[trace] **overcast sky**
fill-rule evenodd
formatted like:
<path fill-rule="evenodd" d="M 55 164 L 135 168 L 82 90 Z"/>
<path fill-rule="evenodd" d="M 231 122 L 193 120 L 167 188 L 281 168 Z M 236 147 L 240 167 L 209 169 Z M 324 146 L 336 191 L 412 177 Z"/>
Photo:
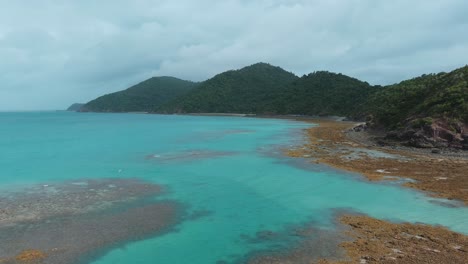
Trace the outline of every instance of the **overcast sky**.
<path fill-rule="evenodd" d="M 394 0 L 390 1 L 368 0 L 306 0 L 302 1 L 284 0 L 227 0 L 160 0 L 98 0 L 0 0 L 0 110 L 62 109 L 75 102 L 86 102 L 102 94 L 124 89 L 149 77 L 167 75 L 197 81 L 204 80 L 225 70 L 238 68 L 262 61 L 273 64 L 300 75 L 319 70 L 339 72 L 376 84 L 389 84 L 426 73 L 452 70 L 468 64 L 468 0 Z"/>

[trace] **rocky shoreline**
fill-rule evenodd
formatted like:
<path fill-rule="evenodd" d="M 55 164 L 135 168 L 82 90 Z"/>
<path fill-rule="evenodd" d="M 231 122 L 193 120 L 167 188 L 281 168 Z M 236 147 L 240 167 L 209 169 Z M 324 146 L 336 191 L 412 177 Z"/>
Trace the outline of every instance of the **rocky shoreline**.
<path fill-rule="evenodd" d="M 320 125 L 305 130 L 307 143 L 296 148 L 287 150 L 287 155 L 294 157 L 311 158 L 314 162 L 326 164 L 337 168 L 362 174 L 369 180 L 373 181 L 410 179 L 403 184 L 408 187 L 427 192 L 431 196 L 453 200 L 458 200 L 467 205 L 468 201 L 468 154 L 464 151 L 449 151 L 438 153 L 426 150 L 402 146 L 381 146 L 366 132 L 357 132 L 352 129 L 360 123 L 340 121 L 329 119 L 305 119 L 305 121 Z"/>
<path fill-rule="evenodd" d="M 404 151 L 414 153 L 426 155 L 436 154 L 440 154 L 444 156 L 468 158 L 468 135 L 454 132 L 447 130 L 435 125 L 428 128 L 422 128 L 419 130 L 413 129 L 409 129 L 398 132 L 396 131 L 385 132 L 384 130 L 373 129 L 368 127 L 367 124 L 360 123 L 345 132 L 347 137 L 354 141 L 358 142 L 363 145 L 383 148 L 384 149 Z M 439 135 L 434 137 L 427 134 Z M 441 138 L 442 135 L 446 138 Z M 465 131 L 463 129 L 459 131 Z M 429 131 L 427 133 L 423 131 Z"/>
<path fill-rule="evenodd" d="M 351 260 L 336 261 L 322 260 L 318 263 L 323 264 L 327 263 L 331 264 L 372 263 L 398 263 L 402 264 L 431 263 L 438 264 L 442 263 L 461 264 L 465 263 L 468 258 L 468 236 L 451 231 L 443 227 L 421 224 L 399 223 L 393 223 L 376 219 L 367 216 L 347 215 L 340 218 L 341 223 L 352 229 L 346 233 L 354 239 L 349 242 L 343 242 L 341 245 L 346 251 Z"/>
<path fill-rule="evenodd" d="M 459 201 L 446 206 L 468 206 L 468 153 L 459 150 L 445 149 L 441 151 L 436 151 L 399 145 L 381 144 L 375 139 L 379 137 L 359 128 L 360 123 L 339 121 L 335 119 L 313 119 L 307 118 L 297 120 L 309 122 L 319 125 L 306 129 L 305 134 L 307 143 L 302 146 L 285 151 L 289 156 L 309 159 L 313 162 L 325 164 L 337 168 L 358 173 L 362 175 L 371 181 L 399 181 L 403 178 L 408 180 L 402 181 L 404 186 L 427 192 L 429 195 Z M 340 217 L 340 222 L 351 230 L 345 232 L 351 237 L 353 241 L 340 243 L 350 259 L 337 260 L 323 259 L 312 263 L 328 264 L 369 263 L 465 263 L 468 258 L 468 236 L 451 231 L 445 228 L 421 224 L 399 223 L 393 223 L 372 218 L 367 216 L 349 214 Z M 275 263 L 294 263 L 292 262 L 271 262 Z"/>
<path fill-rule="evenodd" d="M 282 250 L 263 251 L 257 252 L 236 263 L 261 264 L 283 264 L 287 263 L 322 264 L 369 264 L 378 263 L 425 264 L 429 263 L 438 264 L 442 263 L 459 264 L 464 264 L 468 254 L 468 236 L 453 232 L 443 227 L 421 224 L 393 223 L 372 218 L 368 216 L 350 212 L 336 214 L 336 230 L 323 230 L 307 226 L 297 227 L 286 235 L 293 236 L 298 236 L 302 238 L 301 242 L 290 248 Z M 274 233 L 263 235 L 262 239 L 274 240 L 283 238 Z M 217 263 L 228 263 L 221 261 Z"/>
<path fill-rule="evenodd" d="M 430 148 L 454 150 L 468 150 L 468 124 L 460 122 L 452 122 L 442 119 L 434 120 L 431 118 L 425 118 L 421 119 L 417 119 L 410 122 L 404 128 L 387 132 L 381 140 L 384 144 L 395 144 L 395 141 L 401 144 L 418 148 Z"/>

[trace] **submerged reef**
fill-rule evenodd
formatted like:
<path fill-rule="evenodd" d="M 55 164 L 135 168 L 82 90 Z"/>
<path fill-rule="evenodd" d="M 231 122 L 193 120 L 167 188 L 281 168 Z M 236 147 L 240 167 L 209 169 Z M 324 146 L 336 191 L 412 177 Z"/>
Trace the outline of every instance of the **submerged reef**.
<path fill-rule="evenodd" d="M 255 264 L 273 264 L 296 263 L 312 263 L 325 259 L 333 259 L 337 260 L 342 258 L 346 258 L 344 251 L 340 247 L 340 243 L 344 241 L 346 237 L 341 233 L 334 230 L 329 230 L 309 227 L 298 229 L 298 232 L 291 235 L 301 236 L 301 242 L 296 243 L 296 246 L 278 250 L 264 251 L 256 252 L 240 263 Z"/>
<path fill-rule="evenodd" d="M 46 263 L 51 264 L 78 263 L 103 253 L 108 249 L 119 246 L 127 242 L 147 238 L 170 230 L 179 220 L 182 206 L 174 201 L 153 199 L 161 193 L 161 186 L 134 179 L 104 179 L 102 180 L 87 180 L 38 186 L 4 194 L 0 198 L 0 263 L 4 264 L 27 263 Z"/>
<path fill-rule="evenodd" d="M 190 162 L 195 161 L 215 158 L 235 155 L 238 152 L 228 151 L 204 150 L 188 150 L 184 151 L 166 153 L 162 153 L 147 155 L 146 158 L 148 160 L 152 160 L 160 163 L 181 162 Z"/>
<path fill-rule="evenodd" d="M 351 211 L 343 211 L 334 216 L 335 229 L 323 229 L 315 227 L 313 223 L 306 224 L 289 228 L 282 232 L 260 231 L 253 237 L 242 237 L 246 243 L 261 243 L 270 242 L 277 245 L 268 250 L 261 250 L 251 253 L 235 263 L 245 264 L 309 264 L 313 263 L 322 264 L 386 263 L 402 263 L 406 264 L 427 263 L 443 263 L 464 264 L 468 258 L 467 248 L 468 244 L 468 236 L 451 231 L 441 226 L 434 226 L 418 223 L 396 223 L 377 219 Z M 296 235 L 297 241 L 293 242 Z"/>
<path fill-rule="evenodd" d="M 255 133 L 255 130 L 245 129 L 229 129 L 227 130 L 219 130 L 205 131 L 195 132 L 191 134 L 189 138 L 184 138 L 180 140 L 179 139 L 179 143 L 188 143 L 193 142 L 208 141 L 219 140 L 227 136 L 233 135 L 246 134 L 251 134 Z"/>
<path fill-rule="evenodd" d="M 271 264 L 302 263 L 306 264 L 315 263 L 324 259 L 335 260 L 348 259 L 346 252 L 341 245 L 342 243 L 349 242 L 351 238 L 346 234 L 350 229 L 339 221 L 339 216 L 349 213 L 355 213 L 346 209 L 338 209 L 333 213 L 331 225 L 324 226 L 314 220 L 309 221 L 299 224 L 287 225 L 283 229 L 274 231 L 270 230 L 261 230 L 253 236 L 243 235 L 240 239 L 245 243 L 263 245 L 268 246 L 264 249 L 260 249 L 252 252 L 234 261 L 234 263 L 245 264 Z M 223 264 L 223 259 L 218 262 Z"/>

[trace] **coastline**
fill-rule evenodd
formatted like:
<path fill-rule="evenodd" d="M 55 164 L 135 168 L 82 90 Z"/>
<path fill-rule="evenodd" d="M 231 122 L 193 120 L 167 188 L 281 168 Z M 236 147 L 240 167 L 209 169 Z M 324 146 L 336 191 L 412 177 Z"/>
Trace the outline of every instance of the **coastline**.
<path fill-rule="evenodd" d="M 460 170 L 459 176 L 468 170 L 464 170 L 465 165 L 456 163 L 452 164 L 457 158 L 440 155 L 430 155 L 409 149 L 392 149 L 369 144 L 364 140 L 358 140 L 347 132 L 359 123 L 344 121 L 339 117 L 321 118 L 298 116 L 257 116 L 238 114 L 231 115 L 217 114 L 182 114 L 189 116 L 215 116 L 284 119 L 318 124 L 320 126 L 305 129 L 306 143 L 294 149 L 286 150 L 288 155 L 294 157 L 305 158 L 311 162 L 322 163 L 340 169 L 359 173 L 369 180 L 374 181 L 394 181 L 401 182 L 404 186 L 424 191 L 433 196 L 463 201 L 460 205 L 449 203 L 445 206 L 466 206 L 467 202 L 463 198 L 463 185 L 457 182 L 461 177 L 450 178 L 445 176 L 431 177 L 434 172 L 434 168 L 448 174 L 454 172 L 454 166 Z M 427 225 L 403 223 L 394 223 L 365 216 L 350 213 L 338 216 L 337 221 L 348 230 L 341 233 L 351 240 L 343 242 L 338 246 L 345 251 L 347 258 L 339 260 L 333 259 L 321 259 L 317 263 L 341 264 L 349 263 L 463 263 L 468 257 L 468 240 L 466 235 L 454 232 L 445 228 Z M 303 252 L 300 248 L 294 248 L 290 251 L 282 252 L 272 252 L 272 258 L 266 258 L 267 262 L 257 263 L 296 263 L 297 254 Z M 427 174 L 420 175 L 418 169 Z M 442 183 L 450 182 L 442 188 Z M 363 139 L 367 135 L 359 134 Z M 401 179 L 412 179 L 416 182 Z"/>
<path fill-rule="evenodd" d="M 468 236 L 463 234 L 457 233 L 440 226 L 434 226 L 417 223 L 394 223 L 365 216 L 359 215 L 343 215 L 338 220 L 351 230 L 344 232 L 353 240 L 340 243 L 340 246 L 346 251 L 347 255 L 351 260 L 346 260 L 332 261 L 324 259 L 317 263 L 321 264 L 382 263 L 398 263 L 405 264 L 428 263 L 440 264 L 438 263 L 465 264 L 468 256 Z"/>
<path fill-rule="evenodd" d="M 396 147 L 380 146 L 374 142 L 366 132 L 355 132 L 351 129 L 363 123 L 352 121 L 344 121 L 346 118 L 337 116 L 327 117 L 301 116 L 295 115 L 260 115 L 240 113 L 185 113 L 174 115 L 189 116 L 207 116 L 282 119 L 300 121 L 319 125 L 306 129 L 307 143 L 294 149 L 287 150 L 286 155 L 293 157 L 311 158 L 314 162 L 328 165 L 335 168 L 358 173 L 364 176 L 371 181 L 404 181 L 403 186 L 416 189 L 427 193 L 431 196 L 451 200 L 461 201 L 466 207 L 468 200 L 468 152 L 461 152 L 464 154 L 453 154 L 453 152 L 435 154 L 428 150 L 400 146 Z M 160 113 L 145 113 L 155 115 L 171 115 Z M 128 112 L 125 114 L 137 114 L 134 112 Z"/>
<path fill-rule="evenodd" d="M 360 124 L 356 122 L 341 121 L 335 118 L 277 117 L 312 123 L 319 125 L 305 129 L 306 144 L 293 149 L 285 150 L 288 156 L 308 159 L 312 162 L 324 164 L 335 168 L 358 173 L 364 176 L 368 181 L 401 181 L 403 186 L 423 191 L 434 197 L 444 198 L 459 201 L 456 206 L 468 206 L 468 159 L 462 155 L 458 156 L 436 154 L 431 154 L 408 148 L 395 148 L 381 147 L 373 143 L 368 134 L 364 132 L 353 132 L 352 129 Z M 443 227 L 422 224 L 400 223 L 394 223 L 365 216 L 349 214 L 339 217 L 339 222 L 351 230 L 344 232 L 352 241 L 340 243 L 340 247 L 344 249 L 349 259 L 337 260 L 321 259 L 317 263 L 323 264 L 368 263 L 464 263 L 468 256 L 468 236 L 451 231 Z M 455 206 L 450 203 L 445 206 Z M 360 133 L 357 137 L 354 133 Z"/>
<path fill-rule="evenodd" d="M 376 144 L 363 143 L 364 140 L 356 140 L 356 133 L 362 138 L 369 137 L 365 132 L 349 132 L 352 128 L 360 124 L 356 122 L 338 121 L 331 119 L 295 118 L 295 120 L 313 123 L 319 125 L 306 129 L 306 142 L 303 146 L 285 151 L 288 156 L 295 157 L 310 158 L 313 162 L 325 164 L 336 168 L 361 174 L 371 181 L 402 181 L 404 186 L 426 192 L 431 196 L 450 200 L 461 201 L 464 205 L 468 205 L 468 159 L 463 155 L 434 154 L 402 147 L 398 148 L 381 147 Z"/>

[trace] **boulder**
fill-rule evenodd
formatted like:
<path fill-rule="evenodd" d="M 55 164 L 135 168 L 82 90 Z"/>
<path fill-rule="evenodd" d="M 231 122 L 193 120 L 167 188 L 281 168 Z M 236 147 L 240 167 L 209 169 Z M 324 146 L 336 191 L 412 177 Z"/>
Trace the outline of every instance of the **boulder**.
<path fill-rule="evenodd" d="M 406 130 L 402 133 L 400 134 L 400 138 L 404 140 L 407 140 L 412 138 L 413 136 L 417 131 L 413 129 L 409 129 L 407 130 Z"/>
<path fill-rule="evenodd" d="M 431 125 L 426 125 L 422 127 L 424 128 L 422 128 L 425 134 L 433 136 L 435 136 L 439 127 L 437 125 L 433 124 Z"/>
<path fill-rule="evenodd" d="M 418 148 L 433 148 L 435 147 L 434 144 L 431 143 L 427 141 L 420 139 L 411 139 L 408 143 L 410 146 Z"/>
<path fill-rule="evenodd" d="M 439 127 L 437 131 L 438 131 L 438 137 L 439 137 L 448 141 L 448 142 L 452 142 L 452 141 L 456 140 L 457 136 L 456 133 L 453 132 L 449 130 L 442 128 Z"/>
<path fill-rule="evenodd" d="M 382 139 L 377 139 L 379 140 L 376 140 L 377 145 L 382 147 L 387 145 L 387 142 Z"/>
<path fill-rule="evenodd" d="M 461 133 L 461 138 L 466 142 L 468 143 L 468 133 L 463 133 L 462 135 Z"/>
<path fill-rule="evenodd" d="M 363 124 L 359 125 L 353 128 L 353 131 L 357 132 L 361 132 L 366 130 L 367 129 L 367 125 L 366 124 Z"/>
<path fill-rule="evenodd" d="M 399 140 L 400 138 L 400 134 L 396 131 L 390 131 L 386 133 L 385 138 L 386 139 L 392 139 Z"/>
<path fill-rule="evenodd" d="M 450 142 L 449 145 L 450 148 L 459 149 L 463 149 L 463 146 L 461 142 L 459 141 L 452 141 L 454 142 Z"/>
<path fill-rule="evenodd" d="M 449 147 L 449 143 L 447 141 L 441 140 L 439 140 L 434 143 L 434 147 L 439 148 L 447 148 Z"/>
<path fill-rule="evenodd" d="M 413 147 L 420 148 L 434 148 L 435 146 L 433 143 L 423 138 L 413 138 L 408 141 L 408 145 Z"/>
<path fill-rule="evenodd" d="M 408 145 L 419 148 L 434 148 L 435 146 L 436 141 L 432 138 L 425 136 L 423 131 L 419 131 L 415 133 L 408 142 Z"/>
<path fill-rule="evenodd" d="M 457 122 L 457 123 L 453 125 L 454 129 L 455 129 L 457 134 L 459 134 L 463 132 L 464 130 L 464 124 L 460 122 Z"/>

